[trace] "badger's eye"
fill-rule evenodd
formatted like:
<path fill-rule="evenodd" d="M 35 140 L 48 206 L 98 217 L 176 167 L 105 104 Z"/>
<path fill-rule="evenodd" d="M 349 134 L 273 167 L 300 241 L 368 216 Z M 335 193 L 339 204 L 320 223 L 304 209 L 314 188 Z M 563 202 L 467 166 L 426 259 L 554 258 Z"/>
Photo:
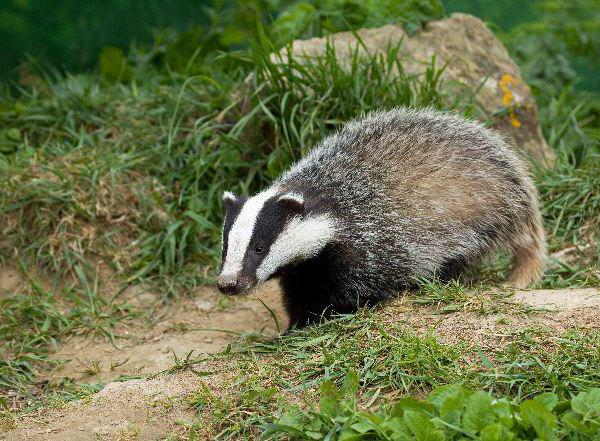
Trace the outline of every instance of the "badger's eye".
<path fill-rule="evenodd" d="M 256 252 L 254 253 L 260 254 L 264 251 L 264 247 L 260 245 L 257 245 L 254 250 Z"/>

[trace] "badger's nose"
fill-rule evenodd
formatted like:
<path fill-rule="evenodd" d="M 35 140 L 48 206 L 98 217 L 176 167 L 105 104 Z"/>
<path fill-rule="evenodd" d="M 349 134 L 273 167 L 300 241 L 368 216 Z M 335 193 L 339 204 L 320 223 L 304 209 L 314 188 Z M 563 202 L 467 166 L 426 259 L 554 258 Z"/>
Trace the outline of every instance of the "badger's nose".
<path fill-rule="evenodd" d="M 223 293 L 228 294 L 232 294 L 236 293 L 239 289 L 238 277 L 236 275 L 228 274 L 222 274 L 218 276 L 217 284 L 217 288 Z"/>

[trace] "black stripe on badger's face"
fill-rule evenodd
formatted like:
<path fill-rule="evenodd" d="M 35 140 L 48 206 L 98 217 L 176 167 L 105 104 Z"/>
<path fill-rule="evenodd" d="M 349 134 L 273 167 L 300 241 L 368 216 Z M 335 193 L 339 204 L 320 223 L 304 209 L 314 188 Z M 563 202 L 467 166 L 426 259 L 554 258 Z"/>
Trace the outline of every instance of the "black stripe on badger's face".
<path fill-rule="evenodd" d="M 270 253 L 271 249 L 277 238 L 285 228 L 291 218 L 302 214 L 304 207 L 303 203 L 285 203 L 279 199 L 279 196 L 275 196 L 266 201 L 256 220 L 250 242 L 244 256 L 241 274 L 243 280 L 253 285 L 257 283 L 256 271 Z"/>
<path fill-rule="evenodd" d="M 247 200 L 233 220 L 229 228 L 224 228 L 224 240 L 223 261 L 218 285 L 221 291 L 231 294 L 250 290 L 258 283 L 266 280 L 274 275 L 278 269 L 296 259 L 308 257 L 323 248 L 334 232 L 329 218 L 325 216 L 306 217 L 305 212 L 304 200 L 302 196 L 290 193 L 278 194 L 275 189 L 269 189 Z"/>

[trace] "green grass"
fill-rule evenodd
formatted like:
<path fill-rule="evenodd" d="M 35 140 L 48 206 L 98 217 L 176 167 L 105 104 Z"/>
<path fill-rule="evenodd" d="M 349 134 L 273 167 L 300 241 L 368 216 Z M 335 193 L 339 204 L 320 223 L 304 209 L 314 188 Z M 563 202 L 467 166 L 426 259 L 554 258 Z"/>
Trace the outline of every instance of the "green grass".
<path fill-rule="evenodd" d="M 542 199 L 542 213 L 546 222 L 546 228 L 551 249 L 558 249 L 566 243 L 577 245 L 598 244 L 600 229 L 600 195 L 598 191 L 600 187 L 600 155 L 591 157 L 578 168 L 574 169 L 563 162 L 559 163 L 553 170 L 545 171 L 539 182 L 540 195 Z M 598 247 L 594 253 L 598 259 Z"/>
<path fill-rule="evenodd" d="M 115 324 L 119 321 L 141 315 L 131 305 L 110 303 L 99 294 L 99 278 L 89 279 L 80 266 L 76 266 L 75 271 L 80 280 L 78 285 L 57 283 L 47 288 L 41 286 L 40 282 L 23 267 L 19 268 L 28 281 L 28 287 L 7 297 L 0 299 L 0 348 L 2 355 L 0 359 L 0 390 L 11 390 L 21 401 L 36 394 L 42 396 L 55 385 L 37 382 L 39 371 L 50 368 L 60 362 L 48 358 L 48 352 L 60 339 L 69 335 L 87 333 L 114 341 L 116 337 L 113 330 Z"/>
<path fill-rule="evenodd" d="M 312 64 L 285 57 L 277 65 L 269 60 L 270 42 L 264 37 L 253 53 L 254 67 L 247 82 L 242 81 L 249 72 L 233 72 L 227 77 L 217 70 L 192 76 L 152 74 L 144 84 L 113 84 L 89 74 L 43 82 L 42 90 L 24 91 L 18 100 L 3 99 L 2 122 L 22 139 L 15 152 L 0 158 L 0 171 L 13 177 L 0 187 L 0 215 L 4 221 L 3 233 L 22 256 L 31 263 L 64 274 L 96 255 L 131 279 L 154 277 L 167 278 L 200 265 L 214 264 L 218 254 L 219 231 L 222 215 L 220 195 L 226 188 L 248 194 L 267 184 L 272 178 L 343 121 L 377 107 L 442 105 L 443 94 L 439 90 L 439 71 L 431 67 L 421 76 L 406 76 L 396 56 L 399 47 L 389 48 L 387 55 L 365 56 L 353 54 L 348 71 L 341 68 L 332 47 Z"/>
<path fill-rule="evenodd" d="M 493 272 L 488 268 L 486 270 L 469 276 L 470 280 L 465 277 L 464 280 L 452 280 L 448 282 L 442 282 L 438 280 L 422 278 L 418 280 L 418 289 L 415 293 L 416 298 L 412 302 L 418 305 L 434 306 L 441 315 L 459 311 L 473 312 L 484 315 L 510 310 L 514 313 L 525 314 L 531 312 L 531 308 L 516 305 L 510 301 L 511 290 L 507 288 L 495 288 L 499 281 L 489 279 Z M 501 263 L 502 270 L 506 268 L 506 264 Z"/>
<path fill-rule="evenodd" d="M 539 171 L 537 180 L 541 201 L 541 206 L 550 253 L 568 251 L 561 259 L 550 258 L 549 269 L 544 276 L 542 287 L 600 286 L 600 191 L 600 154 L 588 153 L 579 166 L 575 167 L 565 158 L 560 158 L 553 169 Z"/>
<path fill-rule="evenodd" d="M 115 324 L 143 313 L 113 301 L 102 291 L 105 272 L 128 284 L 144 281 L 159 289 L 167 302 L 190 287 L 211 281 L 219 252 L 222 190 L 249 194 L 269 184 L 273 178 L 344 121 L 370 110 L 400 105 L 453 108 L 468 115 L 474 114 L 470 96 L 446 96 L 433 61 L 422 76 L 407 75 L 396 57 L 399 47 L 389 47 L 384 55 L 352 55 L 346 69 L 341 66 L 332 47 L 309 63 L 294 58 L 284 49 L 276 61 L 269 54 L 277 48 L 260 32 L 252 52 L 220 54 L 201 66 L 189 62 L 183 70 L 164 70 L 140 62 L 130 82 L 114 82 L 97 73 L 65 77 L 50 71 L 29 73 L 30 87 L 19 89 L 15 97 L 5 90 L 0 98 L 0 175 L 0 219 L 0 260 L 23 262 L 21 272 L 34 268 L 56 284 L 47 288 L 31 275 L 26 289 L 0 299 L 0 391 L 16 391 L 23 400 L 49 393 L 52 386 L 37 384 L 37 372 L 49 367 L 48 351 L 59 341 L 73 334 L 88 333 L 114 340 Z M 520 403 L 547 391 L 563 401 L 600 383 L 600 356 L 597 332 L 553 336 L 538 328 L 509 335 L 512 344 L 487 353 L 464 344 L 443 345 L 432 333 L 418 334 L 369 310 L 271 340 L 235 346 L 211 361 L 233 365 L 231 386 L 216 394 L 207 386 L 188 398 L 188 404 L 202 415 L 189 430 L 191 436 L 255 436 L 280 421 L 277 417 L 298 403 L 297 420 L 305 434 L 316 420 L 322 423 L 314 432 L 337 431 L 342 423 L 315 406 L 322 383 L 339 403 L 351 398 L 339 415 L 354 424 L 366 421 L 364 412 L 375 413 L 388 422 L 395 418 L 389 407 L 406 395 L 423 399 L 438 387 L 454 382 Z M 551 265 L 540 287 L 600 286 L 600 166 L 594 102 L 579 103 L 579 96 L 567 86 L 560 95 L 550 98 L 541 111 L 543 130 L 559 156 L 554 168 L 534 168 L 551 252 L 569 250 L 569 257 Z M 505 300 L 506 292 L 489 296 L 487 288 L 503 280 L 510 263 L 501 258 L 479 274 L 482 283 L 424 281 L 412 301 L 445 314 L 465 311 L 484 315 L 498 313 L 532 314 L 531 310 L 516 307 Z M 336 397 L 333 390 L 354 374 L 359 384 L 351 397 Z M 191 356 L 177 361 L 168 374 L 195 367 L 200 362 Z M 68 401 L 89 393 L 64 384 L 56 386 Z"/>
<path fill-rule="evenodd" d="M 554 394 L 559 401 L 567 400 L 600 384 L 600 334 L 594 330 L 586 333 L 572 331 L 559 335 L 543 329 L 524 329 L 506 336 L 509 342 L 497 347 L 480 348 L 465 341 L 456 345 L 444 344 L 431 332 L 416 332 L 393 316 L 376 311 L 362 310 L 356 315 L 341 316 L 323 324 L 292 332 L 276 340 L 235 345 L 223 354 L 187 360 L 186 369 L 196 369 L 207 377 L 216 376 L 217 383 L 208 379 L 207 385 L 188 397 L 186 403 L 198 411 L 198 420 L 188 429 L 197 439 L 242 437 L 255 438 L 264 430 L 273 434 L 273 423 L 289 425 L 290 413 L 295 414 L 296 421 L 305 431 L 321 423 L 322 437 L 333 427 L 344 422 L 314 407 L 324 389 L 342 400 L 343 396 L 331 391 L 336 388 L 343 389 L 349 375 L 355 377 L 351 394 L 345 397 L 353 402 L 351 409 L 361 412 L 388 412 L 393 403 L 406 401 L 406 397 L 424 398 L 434 390 L 448 384 L 462 384 L 466 389 L 486 391 L 496 397 L 503 397 L 517 405 L 544 394 Z M 345 405 L 340 405 L 339 411 L 347 417 Z"/>
<path fill-rule="evenodd" d="M 600 364 L 600 352 L 598 348 L 600 336 L 597 332 L 585 333 L 570 331 L 563 335 L 553 335 L 549 332 L 532 329 L 519 332 L 511 337 L 515 340 L 504 350 L 495 353 L 496 360 L 488 365 L 489 370 L 477 374 L 473 383 L 487 390 L 492 390 L 498 393 L 521 398 L 529 398 L 535 394 L 546 392 L 556 393 L 561 397 L 568 397 L 575 392 L 598 386 L 600 379 L 598 368 Z"/>
<path fill-rule="evenodd" d="M 36 89 L 22 89 L 17 100 L 5 95 L 0 101 L 0 109 L 6 145 L 15 151 L 0 156 L 0 173 L 12 177 L 0 185 L 0 220 L 8 245 L 0 253 L 7 260 L 15 250 L 31 264 L 45 268 L 55 273 L 72 275 L 76 264 L 86 267 L 97 257 L 130 280 L 156 278 L 175 292 L 177 286 L 208 281 L 217 258 L 222 209 L 219 195 L 225 188 L 248 194 L 262 187 L 340 123 L 369 110 L 399 105 L 453 107 L 472 114 L 471 97 L 448 97 L 440 90 L 440 71 L 430 66 L 422 76 L 406 76 L 396 55 L 400 47 L 390 47 L 385 55 L 365 56 L 354 53 L 347 69 L 341 67 L 331 46 L 318 59 L 306 63 L 289 56 L 285 49 L 276 64 L 269 55 L 275 48 L 263 34 L 253 51 L 232 69 L 228 64 L 233 55 L 225 55 L 214 61 L 214 67 L 192 75 L 148 69 L 143 82 L 114 83 L 93 74 L 55 78 L 50 75 L 36 77 Z M 554 170 L 539 169 L 538 180 L 552 249 L 594 238 L 598 230 L 599 205 L 596 195 L 598 163 L 591 137 L 577 139 L 589 147 L 584 152 L 571 142 L 560 144 L 578 130 L 577 119 L 581 110 L 579 105 L 570 112 L 557 111 L 543 120 L 551 143 L 562 152 Z M 553 106 L 558 109 L 572 105 L 568 94 Z"/>

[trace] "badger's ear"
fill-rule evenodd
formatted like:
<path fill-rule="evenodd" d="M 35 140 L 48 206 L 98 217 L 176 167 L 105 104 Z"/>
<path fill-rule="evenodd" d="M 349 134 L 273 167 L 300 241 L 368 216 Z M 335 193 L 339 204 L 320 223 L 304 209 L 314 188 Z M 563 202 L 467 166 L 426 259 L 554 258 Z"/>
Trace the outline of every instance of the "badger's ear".
<path fill-rule="evenodd" d="M 287 210 L 291 212 L 296 214 L 300 214 L 304 213 L 305 207 L 304 197 L 302 195 L 295 193 L 285 193 L 277 199 L 278 204 L 279 204 Z"/>
<path fill-rule="evenodd" d="M 234 194 L 234 193 L 228 191 L 224 192 L 224 193 L 222 198 L 224 207 L 226 211 L 227 211 L 233 207 L 239 201 L 239 197 Z"/>

